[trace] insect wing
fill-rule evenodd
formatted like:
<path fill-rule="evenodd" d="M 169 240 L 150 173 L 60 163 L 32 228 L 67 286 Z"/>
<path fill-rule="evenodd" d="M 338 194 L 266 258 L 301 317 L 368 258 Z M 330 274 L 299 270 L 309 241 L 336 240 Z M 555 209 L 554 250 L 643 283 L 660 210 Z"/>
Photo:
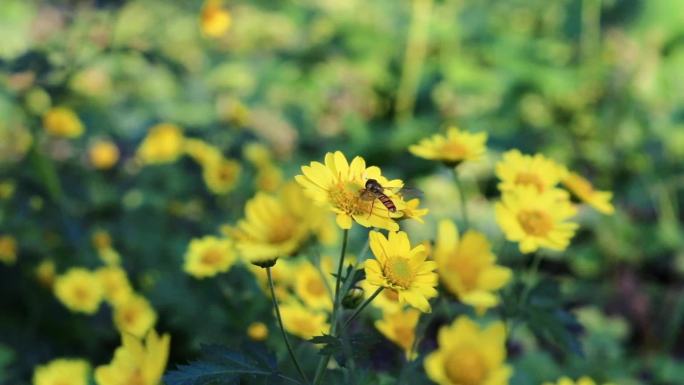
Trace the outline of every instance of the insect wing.
<path fill-rule="evenodd" d="M 421 190 L 412 186 L 404 186 L 402 187 L 389 188 L 385 190 L 387 190 L 394 194 L 400 196 L 404 200 L 408 200 L 416 198 L 422 198 L 424 194 Z"/>

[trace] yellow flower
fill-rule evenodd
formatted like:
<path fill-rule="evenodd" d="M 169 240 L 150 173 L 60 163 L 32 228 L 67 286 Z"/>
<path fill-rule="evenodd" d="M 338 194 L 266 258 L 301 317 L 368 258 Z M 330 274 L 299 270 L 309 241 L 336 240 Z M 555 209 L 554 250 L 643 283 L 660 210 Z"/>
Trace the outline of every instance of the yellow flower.
<path fill-rule="evenodd" d="M 0 200 L 7 200 L 11 198 L 12 198 L 16 189 L 16 185 L 15 181 L 11 180 L 4 180 L 0 181 Z"/>
<path fill-rule="evenodd" d="M 110 248 L 112 244 L 112 240 L 110 234 L 105 230 L 96 230 L 91 236 L 91 241 L 94 247 L 99 250 L 100 249 Z"/>
<path fill-rule="evenodd" d="M 463 161 L 476 160 L 480 159 L 486 150 L 485 144 L 487 140 L 487 133 L 471 133 L 462 131 L 455 127 L 450 127 L 447 132 L 446 136 L 438 134 L 432 136 L 421 140 L 418 144 L 409 146 L 409 151 L 416 156 L 426 159 L 440 161 L 450 165 L 456 165 Z"/>
<path fill-rule="evenodd" d="M 308 307 L 312 309 L 328 310 L 332 310 L 332 299 L 330 293 L 331 281 L 326 282 L 320 271 L 309 262 L 305 261 L 298 266 L 297 270 L 295 288 L 295 293 L 304 303 Z"/>
<path fill-rule="evenodd" d="M 255 322 L 250 324 L 247 330 L 247 334 L 249 338 L 255 341 L 265 341 L 268 336 L 269 332 L 267 327 L 264 323 L 260 322 Z"/>
<path fill-rule="evenodd" d="M 386 189 L 386 194 L 395 204 L 397 212 L 392 213 L 381 203 L 372 198 L 368 199 L 363 193 L 367 179 L 374 179 L 386 188 L 403 187 L 403 182 L 397 179 L 389 181 L 381 175 L 381 169 L 374 166 L 366 168 L 365 159 L 355 156 L 350 165 L 342 152 L 338 151 L 334 153 L 327 153 L 325 157 L 325 164 L 318 162 L 311 162 L 309 166 L 301 166 L 302 174 L 295 177 L 296 181 L 302 185 L 306 193 L 316 204 L 329 207 L 336 215 L 337 224 L 344 229 L 350 229 L 353 220 L 365 227 L 374 227 L 396 231 L 400 228 L 393 218 L 400 217 L 405 204 L 401 198 Z"/>
<path fill-rule="evenodd" d="M 167 333 L 161 337 L 152 329 L 143 341 L 129 334 L 122 334 L 122 346 L 116 349 L 113 359 L 110 364 L 97 367 L 95 371 L 95 380 L 98 385 L 159 385 L 168 359 L 170 341 L 170 337 Z"/>
<path fill-rule="evenodd" d="M 383 319 L 375 322 L 375 327 L 388 339 L 396 344 L 404 350 L 407 359 L 414 359 L 418 355 L 412 350 L 416 335 L 415 330 L 420 316 L 420 312 L 414 309 L 406 309 L 408 310 L 391 313 L 383 313 Z"/>
<path fill-rule="evenodd" d="M 233 247 L 233 242 L 227 239 L 222 239 L 212 236 L 206 236 L 202 238 L 192 240 L 185 255 L 184 271 L 197 278 L 212 277 L 219 273 L 228 271 L 234 263 L 236 259 Z"/>
<path fill-rule="evenodd" d="M 567 247 L 577 228 L 578 224 L 566 221 L 576 213 L 575 207 L 569 202 L 567 194 L 559 190 L 551 190 L 541 194 L 535 186 L 519 186 L 514 189 L 504 193 L 500 202 L 496 203 L 495 208 L 496 220 L 506 237 L 510 241 L 519 242 L 519 248 L 522 253 L 528 253 L 533 252 L 540 248 L 546 248 L 554 250 L 563 250 Z"/>
<path fill-rule="evenodd" d="M 278 168 L 274 166 L 270 165 L 271 166 L 260 167 L 257 172 L 255 183 L 256 188 L 263 191 L 272 192 L 277 190 L 281 186 L 283 179 L 282 171 Z"/>
<path fill-rule="evenodd" d="M 70 138 L 75 138 L 81 136 L 84 130 L 83 124 L 73 110 L 63 107 L 55 107 L 46 112 L 43 117 L 43 126 L 46 132 L 52 135 Z"/>
<path fill-rule="evenodd" d="M 56 274 L 56 267 L 54 261 L 47 259 L 42 260 L 35 269 L 36 278 L 41 285 L 47 288 L 51 288 L 55 280 Z"/>
<path fill-rule="evenodd" d="M 282 317 L 283 325 L 286 331 L 303 339 L 308 340 L 315 336 L 321 335 L 329 332 L 330 327 L 326 320 L 326 314 L 312 311 L 293 301 L 282 305 L 280 309 Z"/>
<path fill-rule="evenodd" d="M 562 377 L 555 382 L 546 382 L 542 385 L 596 385 L 596 382 L 592 379 L 588 377 L 584 376 L 575 381 L 574 381 L 568 377 Z M 608 383 L 603 385 L 609 385 Z"/>
<path fill-rule="evenodd" d="M 103 289 L 100 282 L 95 273 L 83 268 L 71 268 L 65 274 L 58 277 L 55 283 L 55 294 L 60 301 L 69 309 L 76 312 L 82 312 L 88 314 L 94 314 L 98 309 L 103 297 Z"/>
<path fill-rule="evenodd" d="M 118 148 L 114 142 L 107 140 L 98 140 L 90 145 L 88 152 L 90 163 L 94 168 L 104 170 L 112 168 L 118 161 L 120 154 Z"/>
<path fill-rule="evenodd" d="M 612 192 L 595 190 L 591 183 L 587 179 L 576 173 L 571 172 L 562 180 L 562 184 L 576 196 L 580 199 L 596 209 L 598 211 L 604 214 L 614 214 L 614 208 L 611 202 L 612 196 Z"/>
<path fill-rule="evenodd" d="M 490 244 L 484 234 L 471 230 L 467 231 L 460 240 L 458 231 L 454 223 L 448 220 L 442 220 L 439 224 L 436 244 L 434 250 L 434 259 L 438 266 L 437 271 L 442 281 L 450 292 L 458 297 L 462 302 L 475 307 L 480 313 L 489 308 L 495 306 L 499 303 L 499 299 L 494 292 L 508 283 L 512 275 L 510 269 L 496 264 L 496 256 L 492 253 Z"/>
<path fill-rule="evenodd" d="M 17 258 L 17 244 L 16 240 L 13 236 L 7 235 L 0 235 L 0 261 L 8 265 L 11 265 L 15 263 Z"/>
<path fill-rule="evenodd" d="M 230 235 L 235 239 L 238 249 L 243 257 L 251 263 L 263 263 L 295 254 L 318 227 L 322 225 L 323 218 L 318 215 L 318 211 L 307 206 L 300 187 L 293 184 L 288 184 L 278 197 L 263 193 L 259 193 L 245 204 L 245 217 L 230 231 Z"/>
<path fill-rule="evenodd" d="M 157 319 L 157 314 L 148 301 L 144 297 L 137 295 L 129 295 L 126 299 L 115 306 L 113 318 L 117 329 L 122 333 L 129 333 L 137 337 L 141 338 L 153 327 Z"/>
<path fill-rule="evenodd" d="M 395 313 L 404 309 L 405 305 L 399 301 L 399 296 L 397 291 L 386 287 L 371 303 L 371 305 L 379 309 L 384 313 Z M 368 280 L 363 280 L 359 284 L 364 293 L 364 298 L 369 298 L 377 288 L 371 284 Z"/>
<path fill-rule="evenodd" d="M 431 308 L 428 299 L 437 296 L 436 286 L 438 279 L 437 275 L 434 271 L 436 267 L 436 262 L 426 260 L 425 248 L 422 244 L 412 249 L 407 234 L 403 232 L 389 232 L 389 237 L 385 238 L 380 232 L 371 231 L 369 235 L 370 239 L 370 247 L 376 259 L 366 260 L 364 266 L 367 280 L 372 286 L 389 288 L 397 292 L 400 303 L 406 303 L 424 312 L 430 312 Z"/>
<path fill-rule="evenodd" d="M 158 164 L 174 162 L 181 154 L 183 150 L 184 137 L 180 128 L 175 125 L 167 123 L 163 123 L 154 126 L 150 129 L 137 151 L 138 158 L 145 164 Z"/>
<path fill-rule="evenodd" d="M 33 385 L 86 385 L 88 382 L 88 377 L 89 365 L 87 361 L 80 359 L 55 359 L 44 365 L 38 366 L 35 370 L 33 376 Z"/>
<path fill-rule="evenodd" d="M 241 173 L 241 167 L 240 163 L 234 160 L 225 158 L 221 158 L 221 159 L 205 163 L 203 169 L 203 176 L 205 183 L 210 191 L 216 194 L 225 194 L 235 189 L 236 185 Z"/>
<path fill-rule="evenodd" d="M 201 13 L 200 21 L 202 33 L 206 36 L 213 37 L 221 37 L 229 29 L 232 20 L 230 14 L 226 9 L 222 8 L 222 0 L 206 0 Z"/>
<path fill-rule="evenodd" d="M 526 185 L 536 187 L 539 192 L 545 192 L 553 188 L 564 178 L 567 173 L 567 169 L 563 166 L 546 157 L 541 154 L 529 155 L 525 155 L 515 148 L 503 154 L 502 160 L 497 163 L 496 168 L 496 175 L 501 181 L 498 186 L 499 190 L 503 192 L 511 190 L 520 185 Z"/>
<path fill-rule="evenodd" d="M 115 305 L 125 302 L 133 293 L 133 291 L 125 271 L 121 268 L 117 266 L 104 266 L 95 271 L 100 281 L 104 291 L 104 297 L 110 304 Z"/>
<path fill-rule="evenodd" d="M 512 373 L 512 368 L 505 364 L 506 353 L 505 344 L 505 325 L 501 322 L 496 322 L 483 329 L 465 316 L 461 316 L 449 326 L 442 327 L 438 333 L 438 349 L 427 356 L 424 362 L 426 373 L 430 379 L 440 385 L 506 385 Z"/>
<path fill-rule="evenodd" d="M 417 197 L 406 202 L 404 209 L 402 209 L 403 216 L 399 219 L 413 219 L 421 223 L 424 223 L 423 217 L 430 211 L 426 208 L 419 209 L 420 201 Z"/>
<path fill-rule="evenodd" d="M 217 147 L 207 143 L 204 140 L 189 138 L 184 140 L 183 145 L 183 151 L 195 161 L 203 167 L 207 164 L 220 161 L 223 157 L 222 153 Z"/>
<path fill-rule="evenodd" d="M 244 158 L 248 160 L 251 163 L 257 168 L 264 167 L 271 165 L 271 153 L 269 149 L 262 143 L 255 142 L 247 144 L 244 148 L 243 153 Z"/>

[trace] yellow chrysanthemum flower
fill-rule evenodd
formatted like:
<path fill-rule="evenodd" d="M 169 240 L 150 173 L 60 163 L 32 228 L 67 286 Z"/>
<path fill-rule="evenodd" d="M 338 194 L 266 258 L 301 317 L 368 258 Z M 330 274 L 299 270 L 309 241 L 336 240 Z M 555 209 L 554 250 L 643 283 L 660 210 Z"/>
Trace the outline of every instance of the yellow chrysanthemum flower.
<path fill-rule="evenodd" d="M 562 181 L 562 183 L 567 189 L 581 200 L 594 208 L 598 211 L 604 214 L 614 214 L 614 208 L 611 202 L 613 194 L 609 191 L 601 191 L 595 190 L 591 183 L 584 177 L 571 171 Z"/>
<path fill-rule="evenodd" d="M 33 376 L 33 385 L 86 385 L 88 382 L 88 373 L 90 366 L 87 361 L 80 359 L 55 359 L 44 365 L 38 366 L 35 370 Z"/>
<path fill-rule="evenodd" d="M 243 150 L 243 154 L 244 158 L 258 168 L 268 166 L 272 164 L 271 153 L 267 146 L 261 143 L 255 142 L 246 145 Z"/>
<path fill-rule="evenodd" d="M 7 235 L 0 235 L 0 261 L 8 265 L 11 265 L 15 263 L 17 258 L 17 244 L 16 240 L 13 236 Z"/>
<path fill-rule="evenodd" d="M 128 300 L 129 296 L 133 295 L 133 290 L 128 279 L 126 272 L 121 268 L 117 266 L 106 266 L 98 269 L 96 273 L 100 281 L 104 291 L 104 298 L 112 305 L 120 304 Z"/>
<path fill-rule="evenodd" d="M 416 337 L 415 330 L 421 313 L 414 309 L 408 309 L 392 313 L 384 313 L 382 320 L 376 321 L 375 326 L 385 337 L 403 349 L 407 359 L 415 359 L 417 355 L 412 349 Z"/>
<path fill-rule="evenodd" d="M 328 310 L 332 310 L 332 299 L 330 293 L 331 284 L 329 280 L 326 282 L 320 271 L 309 262 L 305 261 L 300 263 L 297 269 L 295 288 L 295 293 L 304 303 L 308 307 L 312 309 Z"/>
<path fill-rule="evenodd" d="M 326 322 L 327 316 L 325 313 L 312 311 L 293 301 L 280 306 L 280 310 L 284 327 L 286 331 L 303 339 L 308 340 L 315 336 L 321 335 L 325 333 L 329 333 L 330 325 Z"/>
<path fill-rule="evenodd" d="M 234 190 L 240 177 L 242 167 L 239 162 L 231 159 L 222 158 L 218 160 L 206 162 L 203 167 L 203 178 L 208 189 L 212 192 L 219 195 L 228 193 Z"/>
<path fill-rule="evenodd" d="M 227 239 L 222 239 L 212 236 L 206 236 L 202 238 L 192 240 L 185 255 L 184 271 L 197 278 L 211 277 L 222 272 L 227 272 L 236 261 L 236 256 L 233 247 L 233 242 Z"/>
<path fill-rule="evenodd" d="M 502 160 L 497 163 L 496 168 L 496 175 L 501 181 L 498 186 L 499 190 L 503 192 L 511 190 L 517 186 L 522 185 L 527 185 L 536 187 L 539 192 L 545 192 L 555 187 L 567 174 L 566 168 L 541 154 L 529 155 L 525 155 L 515 148 L 503 154 Z"/>
<path fill-rule="evenodd" d="M 232 19 L 229 11 L 223 8 L 221 0 L 206 0 L 202 9 L 200 19 L 201 30 L 204 35 L 210 37 L 221 37 L 229 29 Z"/>
<path fill-rule="evenodd" d="M 399 296 L 397 291 L 386 287 L 381 293 L 372 300 L 371 305 L 379 309 L 384 313 L 395 313 L 404 309 L 405 305 L 399 300 Z M 359 284 L 364 293 L 364 297 L 367 299 L 373 294 L 377 287 L 368 282 L 368 280 L 362 280 Z"/>
<path fill-rule="evenodd" d="M 506 385 L 512 373 L 512 368 L 505 364 L 506 353 L 505 342 L 505 325 L 501 322 L 496 322 L 483 329 L 465 316 L 460 316 L 449 326 L 442 327 L 438 333 L 438 349 L 427 356 L 424 362 L 424 366 L 427 374 L 430 379 L 440 385 Z"/>
<path fill-rule="evenodd" d="M 255 180 L 255 184 L 256 188 L 263 191 L 272 192 L 277 190 L 282 185 L 283 179 L 283 173 L 279 168 L 272 165 L 267 166 L 258 168 L 257 173 Z"/>
<path fill-rule="evenodd" d="M 496 264 L 496 256 L 492 253 L 490 244 L 485 235 L 476 231 L 470 230 L 460 237 L 455 224 L 448 220 L 442 220 L 439 224 L 434 254 L 434 259 L 437 264 L 437 271 L 443 283 L 450 292 L 458 297 L 460 301 L 476 308 L 480 313 L 489 308 L 497 305 L 500 301 L 495 292 L 508 283 L 512 275 L 511 270 L 507 268 Z"/>
<path fill-rule="evenodd" d="M 278 196 L 259 193 L 245 204 L 245 217 L 237 223 L 235 227 L 229 230 L 229 234 L 236 241 L 237 247 L 243 257 L 251 263 L 262 264 L 279 258 L 294 255 L 303 245 L 324 223 L 325 219 L 316 208 L 308 206 L 300 187 L 289 183 Z"/>
<path fill-rule="evenodd" d="M 337 215 L 336 220 L 338 225 L 343 229 L 350 229 L 354 221 L 365 227 L 374 227 L 396 231 L 400 228 L 393 218 L 400 217 L 405 205 L 401 197 L 386 189 L 387 196 L 394 202 L 397 211 L 393 214 L 381 203 L 361 193 L 365 190 L 365 185 L 368 179 L 374 179 L 382 186 L 386 188 L 399 188 L 403 186 L 403 182 L 397 179 L 389 181 L 381 175 L 380 168 L 373 166 L 367 168 L 364 159 L 360 157 L 355 157 L 350 165 L 342 152 L 338 151 L 334 153 L 327 153 L 325 157 L 325 164 L 318 162 L 311 162 L 309 166 L 301 166 L 302 174 L 295 177 L 296 181 L 303 186 L 306 193 L 316 204 L 329 207 Z"/>
<path fill-rule="evenodd" d="M 52 288 L 56 277 L 56 266 L 53 260 L 49 259 L 43 259 L 38 265 L 35 269 L 36 278 L 40 284 L 44 287 L 48 288 Z"/>
<path fill-rule="evenodd" d="M 514 189 L 503 193 L 501 201 L 496 203 L 495 208 L 496 220 L 508 240 L 519 243 L 519 248 L 522 253 L 528 253 L 533 252 L 540 248 L 546 248 L 554 250 L 564 250 L 568 245 L 578 226 L 576 223 L 566 221 L 576 213 L 576 208 L 569 202 L 567 193 L 556 190 L 552 190 L 542 193 L 534 186 L 519 186 Z"/>
<path fill-rule="evenodd" d="M 84 131 L 84 125 L 74 111 L 68 108 L 62 107 L 56 107 L 47 111 L 43 116 L 43 126 L 46 132 L 52 135 L 70 138 L 75 138 L 81 136 Z"/>
<path fill-rule="evenodd" d="M 409 151 L 416 156 L 426 159 L 440 161 L 450 165 L 456 165 L 463 161 L 477 160 L 481 158 L 486 150 L 485 144 L 487 140 L 487 133 L 471 133 L 460 130 L 456 127 L 452 127 L 447 130 L 446 136 L 438 134 L 423 139 L 417 144 L 409 146 Z"/>
<path fill-rule="evenodd" d="M 94 314 L 98 309 L 103 298 L 103 289 L 100 282 L 95 273 L 83 268 L 71 268 L 63 275 L 59 276 L 56 280 L 54 288 L 56 297 L 69 309 L 76 312 L 82 312 L 88 314 Z"/>
<path fill-rule="evenodd" d="M 562 377 L 555 382 L 546 382 L 542 385 L 596 385 L 596 382 L 592 379 L 588 377 L 584 376 L 575 381 L 574 381 L 568 377 Z M 610 385 L 612 384 L 606 383 L 603 385 Z"/>
<path fill-rule="evenodd" d="M 170 336 L 166 334 L 160 337 L 155 330 L 151 330 L 143 341 L 129 334 L 122 334 L 122 346 L 116 349 L 113 359 L 110 364 L 97 367 L 95 371 L 95 380 L 98 385 L 159 385 L 168 359 L 170 340 Z"/>
<path fill-rule="evenodd" d="M 199 139 L 189 138 L 185 138 L 183 145 L 183 151 L 196 162 L 203 167 L 211 163 L 219 161 L 224 158 L 219 148 Z"/>
<path fill-rule="evenodd" d="M 384 287 L 396 291 L 400 302 L 405 303 L 424 312 L 430 312 L 431 308 L 428 299 L 437 296 L 436 286 L 438 279 L 437 275 L 434 271 L 436 267 L 436 263 L 432 261 L 426 261 L 426 256 L 424 245 L 419 245 L 412 250 L 407 234 L 403 232 L 389 232 L 388 238 L 376 231 L 371 231 L 369 235 L 370 239 L 370 247 L 376 259 L 365 261 L 364 267 L 367 281 L 374 287 Z"/>
<path fill-rule="evenodd" d="M 137 337 L 142 338 L 155 325 L 157 318 L 157 314 L 148 301 L 143 297 L 139 295 L 129 295 L 127 299 L 119 303 L 115 306 L 113 315 L 114 323 L 118 330 L 122 333 L 129 333 Z"/>
<path fill-rule="evenodd" d="M 184 138 L 181 130 L 177 125 L 166 123 L 161 123 L 150 128 L 148 133 L 137 151 L 138 158 L 145 164 L 155 164 L 170 163 L 176 161 L 183 151 Z"/>
<path fill-rule="evenodd" d="M 114 142 L 107 140 L 99 140 L 92 143 L 88 150 L 88 155 L 90 163 L 94 168 L 104 170 L 112 168 L 119 160 L 120 153 L 118 148 Z"/>
<path fill-rule="evenodd" d="M 247 332 L 247 336 L 254 341 L 263 341 L 267 339 L 269 332 L 268 327 L 264 323 L 260 322 L 254 322 L 249 325 Z"/>
<path fill-rule="evenodd" d="M 405 206 L 402 210 L 403 216 L 399 219 L 414 219 L 420 223 L 424 223 L 423 217 L 430 211 L 426 208 L 419 208 L 420 201 L 417 197 L 406 202 Z"/>

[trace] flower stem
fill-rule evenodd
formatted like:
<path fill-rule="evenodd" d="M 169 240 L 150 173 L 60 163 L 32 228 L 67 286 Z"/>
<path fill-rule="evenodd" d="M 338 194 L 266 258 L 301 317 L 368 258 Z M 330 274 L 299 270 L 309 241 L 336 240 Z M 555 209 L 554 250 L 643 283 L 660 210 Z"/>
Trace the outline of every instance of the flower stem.
<path fill-rule="evenodd" d="M 460 201 L 460 205 L 464 226 L 465 229 L 469 228 L 469 220 L 466 205 L 465 193 L 460 177 L 456 168 L 453 169 L 454 177 L 459 194 Z"/>
<path fill-rule="evenodd" d="M 536 281 L 536 277 L 543 257 L 541 253 L 537 252 L 533 255 L 529 268 L 528 267 L 526 274 L 526 281 L 523 290 L 517 303 L 516 316 L 508 332 L 508 339 L 512 338 L 515 331 L 520 322 L 520 308 L 525 305 Z"/>
<path fill-rule="evenodd" d="M 343 229 L 343 236 L 342 247 L 338 264 L 332 312 L 331 315 L 331 326 L 330 335 L 335 335 L 337 323 L 337 318 L 340 299 L 340 289 L 342 272 L 348 239 L 348 229 Z M 321 357 L 318 364 L 313 382 L 314 385 L 318 385 L 322 380 L 325 369 L 332 355 L 328 354 Z"/>
<path fill-rule="evenodd" d="M 280 330 L 290 356 L 299 374 L 305 383 L 308 384 L 309 382 L 308 378 L 302 369 L 295 355 L 284 328 L 280 311 L 275 294 L 274 284 L 272 278 L 271 267 L 267 267 L 266 269 L 272 300 Z"/>
<path fill-rule="evenodd" d="M 384 288 L 384 287 L 380 286 L 372 295 L 363 302 L 347 320 L 343 325 L 341 329 L 341 331 L 346 329 L 346 328 L 360 313 L 364 308 L 368 306 L 372 300 L 380 294 Z"/>

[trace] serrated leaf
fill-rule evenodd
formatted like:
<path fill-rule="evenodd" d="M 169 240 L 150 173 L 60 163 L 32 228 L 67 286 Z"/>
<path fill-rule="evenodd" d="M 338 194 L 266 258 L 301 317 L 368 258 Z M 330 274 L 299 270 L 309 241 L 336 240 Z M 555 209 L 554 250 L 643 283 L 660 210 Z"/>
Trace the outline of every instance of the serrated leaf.
<path fill-rule="evenodd" d="M 201 355 L 199 359 L 186 365 L 178 365 L 176 370 L 171 371 L 164 376 L 164 384 L 169 385 L 230 385 L 237 384 L 242 377 L 269 377 L 269 384 L 281 383 L 277 369 L 275 355 L 267 351 L 264 347 L 259 345 L 250 344 L 244 346 L 239 350 L 235 350 L 222 345 L 202 345 L 201 350 Z"/>

